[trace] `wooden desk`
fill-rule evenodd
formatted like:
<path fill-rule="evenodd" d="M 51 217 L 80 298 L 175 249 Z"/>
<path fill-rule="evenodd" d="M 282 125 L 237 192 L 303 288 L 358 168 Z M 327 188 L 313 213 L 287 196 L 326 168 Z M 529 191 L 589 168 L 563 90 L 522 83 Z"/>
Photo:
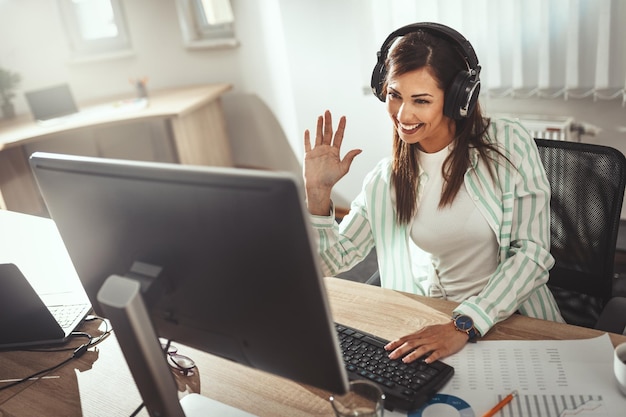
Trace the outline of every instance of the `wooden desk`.
<path fill-rule="evenodd" d="M 0 122 L 0 208 L 36 215 L 47 215 L 45 207 L 28 164 L 28 155 L 25 149 L 27 145 L 78 130 L 86 130 L 104 126 L 113 126 L 158 119 L 165 120 L 176 162 L 184 164 L 232 166 L 232 159 L 223 112 L 219 97 L 232 87 L 228 84 L 213 84 L 171 89 L 150 92 L 149 104 L 144 108 L 133 108 L 132 104 L 119 101 L 129 97 L 116 97 L 86 106 L 81 106 L 81 114 L 56 125 L 42 126 L 34 122 L 29 114 L 9 121 Z"/>
<path fill-rule="evenodd" d="M 52 374 L 61 378 L 30 382 L 6 391 L 0 391 L 0 416 L 31 415 L 62 416 L 127 416 L 140 404 L 141 400 L 115 340 L 112 336 L 99 345 L 96 353 L 90 353 Z M 180 392 L 196 392 L 261 416 L 332 416 L 332 411 L 327 400 L 328 393 L 233 363 L 187 347 L 179 346 L 179 352 L 197 361 L 200 377 L 177 377 Z M 431 323 L 448 321 L 454 303 L 388 290 L 335 278 L 325 278 L 334 319 L 390 339 Z M 601 332 L 590 329 L 538 320 L 516 315 L 499 324 L 486 336 L 486 340 L 513 340 L 578 339 L 599 336 Z M 45 354 L 29 352 L 2 352 L 0 356 L 0 379 L 15 377 L 46 367 L 67 357 L 67 353 Z M 626 341 L 626 336 L 610 334 L 613 345 Z M 144 409 L 141 415 L 147 415 Z"/>

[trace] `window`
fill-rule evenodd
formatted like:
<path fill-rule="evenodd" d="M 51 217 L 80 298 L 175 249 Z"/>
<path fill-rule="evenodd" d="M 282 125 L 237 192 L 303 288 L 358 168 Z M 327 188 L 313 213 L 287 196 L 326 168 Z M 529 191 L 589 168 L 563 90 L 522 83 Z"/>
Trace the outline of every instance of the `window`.
<path fill-rule="evenodd" d="M 237 42 L 234 35 L 234 18 L 230 2 L 230 0 L 176 0 L 180 24 L 185 46 L 192 49 L 201 48 L 232 47 L 237 46 Z"/>
<path fill-rule="evenodd" d="M 569 98 L 620 99 L 626 106 L 626 60 L 624 54 L 626 43 L 626 2 L 619 0 L 526 0 L 522 1 L 482 0 L 475 2 L 459 0 L 407 0 L 403 1 L 369 0 L 371 25 L 362 30 L 360 39 L 367 43 L 363 50 L 376 51 L 389 32 L 403 25 L 419 21 L 431 21 L 446 24 L 456 29 L 469 39 L 476 51 L 483 67 L 481 73 L 481 93 L 494 97 L 537 98 Z M 371 53 L 364 57 L 363 79 L 368 83 L 373 60 Z"/>
<path fill-rule="evenodd" d="M 131 47 L 122 7 L 121 0 L 58 0 L 74 58 L 79 59 L 92 58 L 96 57 L 100 58 L 104 55 L 117 55 L 131 52 Z"/>

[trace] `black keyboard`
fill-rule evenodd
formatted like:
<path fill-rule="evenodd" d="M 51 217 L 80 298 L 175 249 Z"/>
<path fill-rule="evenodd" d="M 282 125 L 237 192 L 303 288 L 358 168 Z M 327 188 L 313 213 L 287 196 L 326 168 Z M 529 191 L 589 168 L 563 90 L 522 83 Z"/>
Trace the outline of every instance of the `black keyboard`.
<path fill-rule="evenodd" d="M 392 411 L 397 410 L 410 412 L 418 409 L 437 393 L 454 374 L 454 368 L 440 361 L 436 361 L 427 365 L 422 358 L 408 364 L 403 363 L 400 359 L 392 360 L 388 358 L 388 353 L 383 347 L 389 342 L 373 335 L 345 325 L 335 323 L 349 380 L 366 379 L 374 382 L 381 387 L 385 395 L 385 408 Z"/>

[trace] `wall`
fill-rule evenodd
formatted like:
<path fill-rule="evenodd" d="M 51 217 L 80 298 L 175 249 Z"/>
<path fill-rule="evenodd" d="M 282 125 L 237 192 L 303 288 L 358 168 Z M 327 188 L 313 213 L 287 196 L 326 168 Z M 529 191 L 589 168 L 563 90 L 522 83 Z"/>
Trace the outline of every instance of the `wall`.
<path fill-rule="evenodd" d="M 56 1 L 42 0 L 0 0 L 0 65 L 14 69 L 23 75 L 22 90 L 30 90 L 64 82 L 69 82 L 78 101 L 133 91 L 129 78 L 149 76 L 149 88 L 158 88 L 176 85 L 228 81 L 238 85 L 242 83 L 243 74 L 238 60 L 239 56 L 230 50 L 202 51 L 188 51 L 183 48 L 174 2 L 170 0 L 136 0 L 123 2 L 129 22 L 129 32 L 136 53 L 134 56 L 110 60 L 72 64 Z M 18 110 L 27 111 L 25 100 L 20 96 L 16 103 Z"/>
<path fill-rule="evenodd" d="M 380 158 L 389 154 L 391 146 L 391 126 L 383 103 L 363 91 L 369 76 L 362 68 L 356 27 L 371 27 L 374 23 L 359 0 L 232 0 L 236 20 L 236 32 L 241 44 L 235 49 L 189 51 L 183 48 L 174 0 L 124 0 L 131 38 L 136 52 L 134 56 L 115 60 L 78 64 L 69 62 L 69 52 L 56 3 L 49 0 L 0 0 L 0 65 L 20 72 L 23 77 L 21 92 L 68 81 L 79 101 L 123 93 L 134 93 L 128 78 L 149 76 L 149 88 L 216 82 L 232 83 L 236 91 L 254 92 L 264 99 L 277 116 L 298 156 L 302 154 L 303 129 L 314 129 L 316 117 L 328 108 L 337 117 L 346 114 L 348 121 L 344 149 L 361 148 L 364 152 L 355 159 L 352 169 L 336 187 L 347 200 L 353 198 L 359 191 L 362 178 Z M 602 128 L 601 133 L 588 141 L 614 146 L 626 153 L 626 110 L 618 100 L 608 102 L 547 100 L 482 99 L 487 111 L 569 115 Z M 20 93 L 16 103 L 18 112 L 28 111 L 23 97 Z M 371 53 L 371 67 L 375 62 L 375 49 Z"/>

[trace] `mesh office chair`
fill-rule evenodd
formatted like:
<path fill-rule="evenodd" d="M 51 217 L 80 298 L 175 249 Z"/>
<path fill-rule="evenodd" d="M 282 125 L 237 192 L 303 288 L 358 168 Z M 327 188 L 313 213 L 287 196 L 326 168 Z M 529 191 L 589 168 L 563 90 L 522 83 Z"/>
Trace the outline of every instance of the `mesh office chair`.
<path fill-rule="evenodd" d="M 556 262 L 551 272 L 548 284 L 554 295 L 564 318 L 568 323 L 594 328 L 604 307 L 612 296 L 614 258 L 626 177 L 626 159 L 622 153 L 612 148 L 594 144 L 543 139 L 535 139 L 551 188 L 551 252 Z"/>

